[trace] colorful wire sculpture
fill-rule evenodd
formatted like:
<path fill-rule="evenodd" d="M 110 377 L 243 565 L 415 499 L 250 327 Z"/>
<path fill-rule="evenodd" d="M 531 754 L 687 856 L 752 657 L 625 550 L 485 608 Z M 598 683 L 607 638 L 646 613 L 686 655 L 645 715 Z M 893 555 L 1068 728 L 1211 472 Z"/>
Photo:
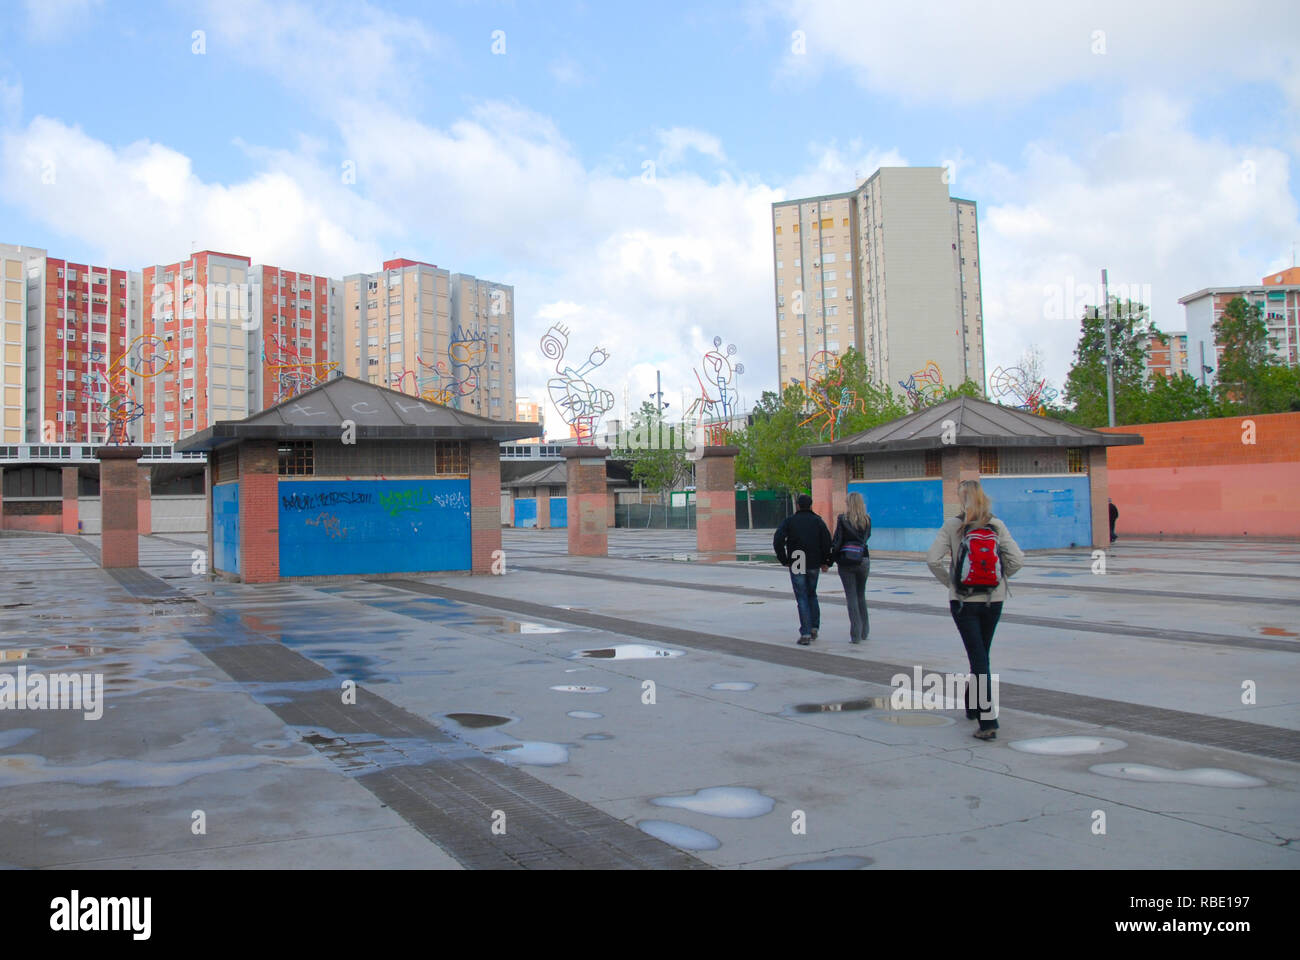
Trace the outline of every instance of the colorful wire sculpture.
<path fill-rule="evenodd" d="M 594 348 L 580 367 L 562 366 L 569 344 L 569 330 L 556 323 L 541 337 L 540 346 L 543 356 L 554 361 L 555 376 L 550 378 L 547 384 L 548 392 L 562 419 L 569 424 L 579 444 L 593 444 L 595 427 L 600 418 L 615 406 L 612 392 L 597 387 L 587 379 L 587 374 L 604 364 L 610 355 L 600 347 Z"/>

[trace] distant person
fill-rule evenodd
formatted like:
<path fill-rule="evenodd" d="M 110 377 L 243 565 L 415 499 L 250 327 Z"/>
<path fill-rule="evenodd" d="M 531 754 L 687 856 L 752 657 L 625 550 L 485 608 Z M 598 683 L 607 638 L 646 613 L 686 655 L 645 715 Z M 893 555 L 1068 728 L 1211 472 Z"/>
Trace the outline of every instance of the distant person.
<path fill-rule="evenodd" d="M 979 730 L 972 735 L 981 740 L 995 740 L 998 722 L 991 709 L 992 694 L 990 648 L 1007 592 L 1007 580 L 1024 566 L 1024 555 L 1003 523 L 992 515 L 990 500 L 977 479 L 959 482 L 957 491 L 962 513 L 945 521 L 928 552 L 927 563 L 934 576 L 949 589 L 950 610 L 967 652 L 971 676 L 966 695 L 966 717 L 979 720 Z"/>
<path fill-rule="evenodd" d="M 1115 527 L 1119 512 L 1113 501 L 1108 498 L 1110 531 L 1110 542 L 1115 542 L 1117 538 L 1115 531 Z"/>
<path fill-rule="evenodd" d="M 844 591 L 849 614 L 851 644 L 859 644 L 866 640 L 869 633 L 869 624 L 865 593 L 869 569 L 869 553 L 867 546 L 871 528 L 871 522 L 861 494 L 855 492 L 848 495 L 845 513 L 838 515 L 831 550 L 831 558 L 835 562 Z"/>
<path fill-rule="evenodd" d="M 831 535 L 825 523 L 812 509 L 812 497 L 802 493 L 797 499 L 797 512 L 783 521 L 776 531 L 773 540 L 773 548 L 779 561 L 790 569 L 790 576 L 799 614 L 800 632 L 797 644 L 807 646 L 817 637 L 820 624 L 820 610 L 816 591 L 819 573 L 828 571 L 831 552 Z"/>

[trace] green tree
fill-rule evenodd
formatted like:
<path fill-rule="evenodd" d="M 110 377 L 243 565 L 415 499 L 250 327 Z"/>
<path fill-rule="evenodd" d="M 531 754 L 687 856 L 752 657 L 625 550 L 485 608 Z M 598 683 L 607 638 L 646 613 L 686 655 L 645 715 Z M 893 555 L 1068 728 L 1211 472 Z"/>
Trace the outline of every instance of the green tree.
<path fill-rule="evenodd" d="M 1116 420 L 1119 425 L 1142 422 L 1145 389 L 1146 340 L 1150 335 L 1161 335 L 1149 319 L 1148 306 L 1112 297 L 1110 326 Z M 1084 426 L 1095 427 L 1108 425 L 1106 348 L 1104 308 L 1090 306 L 1085 309 L 1073 363 L 1064 385 L 1064 400 L 1071 410 L 1065 418 Z"/>
<path fill-rule="evenodd" d="M 751 422 L 746 429 L 729 434 L 730 442 L 740 447 L 736 462 L 736 480 L 751 489 L 775 490 L 790 494 L 809 490 L 811 485 L 811 465 L 809 459 L 798 455 L 799 448 L 817 439 L 811 426 L 798 426 L 804 418 L 802 411 L 803 394 L 798 386 L 789 386 L 782 395 L 766 390 L 751 412 Z"/>
<path fill-rule="evenodd" d="M 635 445 L 619 451 L 620 458 L 631 464 L 631 477 L 642 482 L 651 490 L 658 493 L 662 503 L 667 504 L 667 493 L 682 486 L 692 476 L 693 466 L 686 457 L 678 432 L 682 427 L 668 427 L 661 412 L 647 400 L 632 417 L 632 435 L 651 439 L 649 446 Z"/>
<path fill-rule="evenodd" d="M 1212 389 L 1201 384 L 1199 380 L 1184 372 L 1175 377 L 1153 376 L 1139 407 L 1135 407 L 1135 414 L 1140 418 L 1132 422 L 1150 423 L 1209 418 L 1221 416 L 1220 405 Z"/>
<path fill-rule="evenodd" d="M 1213 325 L 1214 339 L 1220 350 L 1218 370 L 1216 374 L 1216 390 L 1227 414 L 1242 414 L 1279 412 L 1268 408 L 1267 384 L 1284 385 L 1286 380 L 1272 372 L 1280 363 L 1270 350 L 1276 349 L 1276 340 L 1269 335 L 1260 305 L 1248 303 L 1243 297 L 1234 297 L 1225 307 L 1221 317 Z"/>

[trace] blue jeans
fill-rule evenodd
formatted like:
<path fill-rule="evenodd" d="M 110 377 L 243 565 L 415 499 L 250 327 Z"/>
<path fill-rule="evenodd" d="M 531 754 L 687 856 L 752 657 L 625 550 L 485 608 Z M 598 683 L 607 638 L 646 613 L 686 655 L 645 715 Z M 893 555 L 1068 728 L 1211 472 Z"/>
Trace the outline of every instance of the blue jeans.
<path fill-rule="evenodd" d="M 979 719 L 980 730 L 998 729 L 998 722 L 990 710 L 983 713 L 979 711 L 978 684 L 982 684 L 986 699 L 991 696 L 990 661 L 989 653 L 996 626 L 1002 612 L 1003 602 L 959 602 L 952 599 L 950 606 L 952 616 L 962 638 L 967 654 L 973 681 L 967 688 L 967 700 L 966 713 L 968 719 Z"/>
<path fill-rule="evenodd" d="M 816 591 L 820 570 L 815 567 L 806 573 L 800 574 L 791 573 L 791 579 L 799 615 L 801 637 L 810 636 L 812 630 L 820 630 L 820 609 Z"/>

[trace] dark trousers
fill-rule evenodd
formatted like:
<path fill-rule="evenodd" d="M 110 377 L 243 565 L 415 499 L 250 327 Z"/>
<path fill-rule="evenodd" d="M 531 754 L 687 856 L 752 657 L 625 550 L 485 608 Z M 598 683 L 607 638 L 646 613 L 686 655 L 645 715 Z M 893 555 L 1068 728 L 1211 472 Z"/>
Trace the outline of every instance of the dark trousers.
<path fill-rule="evenodd" d="M 865 640 L 869 633 L 869 624 L 865 593 L 869 569 L 869 560 L 865 559 L 860 563 L 855 565 L 838 564 L 838 573 L 844 590 L 850 620 L 851 640 L 859 643 Z"/>
<path fill-rule="evenodd" d="M 992 696 L 992 689 L 989 653 L 994 634 L 1003 606 L 1002 602 L 968 602 L 962 603 L 954 600 L 949 602 L 952 616 L 962 638 L 967 653 L 971 676 L 971 683 L 967 689 L 967 719 L 979 719 L 980 730 L 998 729 L 998 720 L 992 716 L 992 710 L 980 713 L 978 695 L 982 687 L 986 701 Z M 986 706 L 991 706 L 991 702 L 986 702 Z"/>
<path fill-rule="evenodd" d="M 820 570 L 815 567 L 803 574 L 791 573 L 792 585 L 798 609 L 801 637 L 810 636 L 812 630 L 820 628 L 820 609 L 816 591 Z"/>

